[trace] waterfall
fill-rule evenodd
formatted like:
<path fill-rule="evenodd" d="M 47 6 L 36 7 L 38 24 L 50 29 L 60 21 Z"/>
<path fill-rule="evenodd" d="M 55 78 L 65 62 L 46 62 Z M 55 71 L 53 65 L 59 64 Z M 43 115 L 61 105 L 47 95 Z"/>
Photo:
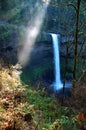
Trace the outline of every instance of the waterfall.
<path fill-rule="evenodd" d="M 54 89 L 57 90 L 61 89 L 63 86 L 61 82 L 60 73 L 60 65 L 59 52 L 59 34 L 51 34 L 53 43 L 54 54 L 54 58 L 55 70 L 55 78 Z"/>

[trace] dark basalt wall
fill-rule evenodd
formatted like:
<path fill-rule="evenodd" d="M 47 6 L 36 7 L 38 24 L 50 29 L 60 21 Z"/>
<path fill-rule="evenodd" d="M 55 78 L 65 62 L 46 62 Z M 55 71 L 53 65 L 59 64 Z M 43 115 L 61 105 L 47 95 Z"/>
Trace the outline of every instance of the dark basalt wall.
<path fill-rule="evenodd" d="M 27 65 L 23 68 L 23 72 L 24 72 L 21 77 L 26 80 L 28 81 L 30 80 L 35 81 L 39 79 L 46 80 L 49 82 L 51 82 L 55 79 L 54 76 L 54 63 L 53 50 L 53 46 L 51 38 L 48 33 L 42 33 L 41 37 L 42 37 L 39 42 L 36 42 L 30 55 L 30 59 Z M 1 58 L 8 64 L 16 64 L 18 61 L 18 52 L 21 50 L 22 46 L 21 44 L 17 44 L 19 43 L 19 39 L 17 29 L 15 26 L 11 26 L 11 29 L 12 31 L 8 38 L 5 40 L 3 44 L 2 44 L 1 40 L 0 42 L 2 45 L 0 47 L 0 58 Z M 60 57 L 61 75 L 62 80 L 64 77 L 65 60 L 66 54 L 66 50 L 67 44 L 69 44 L 68 59 L 67 80 L 68 79 L 69 81 L 72 77 L 73 60 L 74 58 L 74 39 L 73 37 L 68 38 L 69 40 L 67 41 L 65 36 L 61 36 L 60 42 L 59 43 L 60 53 Z M 84 45 L 81 52 L 81 57 L 86 63 L 86 54 L 85 52 L 86 48 L 86 44 L 84 44 Z M 82 45 L 82 44 L 83 43 L 79 42 L 78 52 L 79 52 Z M 2 25 L 4 26 L 8 26 L 8 24 L 6 25 Z M 78 69 L 80 66 L 79 64 Z"/>

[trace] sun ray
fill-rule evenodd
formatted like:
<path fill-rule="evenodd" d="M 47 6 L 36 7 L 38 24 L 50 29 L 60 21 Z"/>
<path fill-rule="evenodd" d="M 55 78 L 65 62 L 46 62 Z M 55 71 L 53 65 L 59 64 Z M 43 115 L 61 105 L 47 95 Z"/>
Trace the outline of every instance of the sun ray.
<path fill-rule="evenodd" d="M 43 5 L 40 5 L 37 1 L 36 5 L 37 9 L 37 13 L 36 14 L 29 23 L 30 23 L 27 29 L 25 38 L 26 40 L 23 45 L 23 47 L 20 51 L 18 56 L 19 62 L 20 64 L 24 66 L 28 62 L 30 58 L 30 54 L 32 50 L 35 43 L 35 41 L 39 33 L 44 19 L 45 13 L 47 9 L 49 2 L 49 0 L 48 1 L 43 3 Z"/>

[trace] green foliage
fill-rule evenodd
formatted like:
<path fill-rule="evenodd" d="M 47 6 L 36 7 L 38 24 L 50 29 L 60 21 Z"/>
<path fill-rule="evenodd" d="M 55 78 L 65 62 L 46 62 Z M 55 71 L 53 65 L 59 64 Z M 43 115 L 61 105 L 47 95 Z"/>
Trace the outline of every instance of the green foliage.
<path fill-rule="evenodd" d="M 66 116 L 62 116 L 61 118 L 56 120 L 55 122 L 50 125 L 46 126 L 48 127 L 43 128 L 43 130 L 70 130 L 68 129 L 73 130 L 77 130 L 76 123 L 75 125 L 76 119 L 75 117 L 71 118 L 70 118 Z"/>
<path fill-rule="evenodd" d="M 41 127 L 40 125 L 39 128 L 41 129 L 45 128 L 45 130 L 47 130 L 47 127 L 50 130 L 51 127 L 54 128 L 55 124 L 55 122 L 59 123 L 58 122 L 62 124 L 60 125 L 64 128 L 66 127 L 64 126 L 68 127 L 69 127 L 69 128 L 72 126 L 72 123 L 71 122 L 69 119 L 70 118 L 65 118 L 71 114 L 73 114 L 73 113 L 72 109 L 67 109 L 69 108 L 60 106 L 54 98 L 53 95 L 51 97 L 47 97 L 44 93 L 44 89 L 40 90 L 38 88 L 38 91 L 33 89 L 34 90 L 29 89 L 27 85 L 28 90 L 25 93 L 26 95 L 30 95 L 25 97 L 27 97 L 27 101 L 28 101 L 32 104 L 34 104 L 35 110 L 39 110 L 38 113 L 42 112 L 42 119 L 40 119 L 40 123 L 42 121 Z M 69 122 L 71 125 L 70 127 L 69 126 Z M 43 119 L 44 121 L 41 120 Z M 51 129 L 53 130 L 55 129 Z M 62 116 L 63 115 L 65 116 Z M 67 126 L 66 125 L 68 125 L 68 126 Z"/>
<path fill-rule="evenodd" d="M 10 25 L 8 25 L 4 26 L 6 25 L 1 25 L 0 28 L 0 41 L 2 41 L 2 42 L 7 40 L 9 36 L 10 37 L 11 36 L 13 31 L 13 27 Z"/>
<path fill-rule="evenodd" d="M 11 129 L 13 130 L 14 122 L 15 120 L 15 130 L 28 130 L 28 128 L 31 129 L 33 128 L 33 130 L 76 130 L 82 127 L 85 128 L 86 128 L 85 122 L 85 117 L 84 113 L 80 113 L 80 108 L 78 115 L 77 113 L 73 108 L 69 108 L 64 106 L 61 106 L 58 101 L 58 99 L 55 99 L 54 95 L 48 96 L 47 96 L 44 88 L 40 89 L 31 88 L 29 85 L 22 84 L 19 79 L 19 77 L 16 70 L 12 69 L 12 67 L 10 67 L 10 69 L 5 68 L 1 68 L 0 79 L 0 92 L 1 90 L 0 97 L 0 122 L 1 130 L 5 129 L 3 130 Z M 83 96 L 78 94 L 80 93 L 76 93 L 81 97 Z M 81 100 L 86 101 L 80 98 L 78 101 Z M 74 100 L 70 102 L 75 102 L 75 100 Z M 83 98 L 86 99 L 86 96 Z M 85 90 L 84 88 L 83 92 Z"/>
<path fill-rule="evenodd" d="M 37 79 L 43 71 L 39 68 L 37 69 L 38 68 L 31 70 L 27 71 L 27 70 L 22 73 L 21 76 L 21 80 L 24 82 L 30 82 L 28 81 L 33 82 L 37 80 Z M 30 74 L 30 75 L 29 76 L 29 74 Z"/>
<path fill-rule="evenodd" d="M 21 75 L 21 80 L 26 83 L 26 82 L 30 82 L 33 83 L 37 80 L 41 78 L 39 77 L 41 77 L 45 74 L 46 74 L 47 71 L 52 69 L 52 64 L 47 65 L 49 64 L 42 66 L 41 65 L 33 67 L 28 69 L 28 72 L 27 69 L 23 71 L 23 73 Z"/>
<path fill-rule="evenodd" d="M 77 114 L 74 109 L 62 106 L 61 107 L 59 103 L 58 105 L 57 99 L 56 101 L 54 97 L 53 98 L 53 94 L 51 97 L 47 97 L 45 93 L 44 94 L 44 89 L 40 90 L 39 89 L 37 90 L 32 89 L 28 88 L 28 85 L 27 87 L 27 91 L 25 91 L 25 95 L 28 95 L 26 100 L 30 102 L 30 104 L 34 104 L 35 105 L 31 106 L 35 111 L 33 115 L 34 115 L 34 121 L 35 119 L 37 123 L 37 120 L 41 123 L 38 124 L 38 130 L 66 130 L 76 130 L 80 127 L 83 126 L 85 129 L 85 124 L 83 124 L 84 117 L 83 113 L 77 115 Z M 37 118 L 37 115 L 35 118 L 36 113 L 35 113 L 36 111 L 39 116 L 39 121 Z"/>

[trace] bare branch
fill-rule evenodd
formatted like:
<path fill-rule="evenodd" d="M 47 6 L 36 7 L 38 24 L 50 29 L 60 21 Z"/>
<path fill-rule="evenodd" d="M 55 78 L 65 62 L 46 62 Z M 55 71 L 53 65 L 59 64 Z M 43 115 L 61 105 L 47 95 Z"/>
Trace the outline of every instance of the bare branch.
<path fill-rule="evenodd" d="M 67 6 L 72 6 L 75 10 L 77 14 L 77 9 L 75 5 L 72 3 L 68 3 Z"/>
<path fill-rule="evenodd" d="M 85 42 L 83 41 L 82 45 L 81 46 L 80 50 L 77 56 L 77 60 L 78 60 L 82 50 Z"/>

